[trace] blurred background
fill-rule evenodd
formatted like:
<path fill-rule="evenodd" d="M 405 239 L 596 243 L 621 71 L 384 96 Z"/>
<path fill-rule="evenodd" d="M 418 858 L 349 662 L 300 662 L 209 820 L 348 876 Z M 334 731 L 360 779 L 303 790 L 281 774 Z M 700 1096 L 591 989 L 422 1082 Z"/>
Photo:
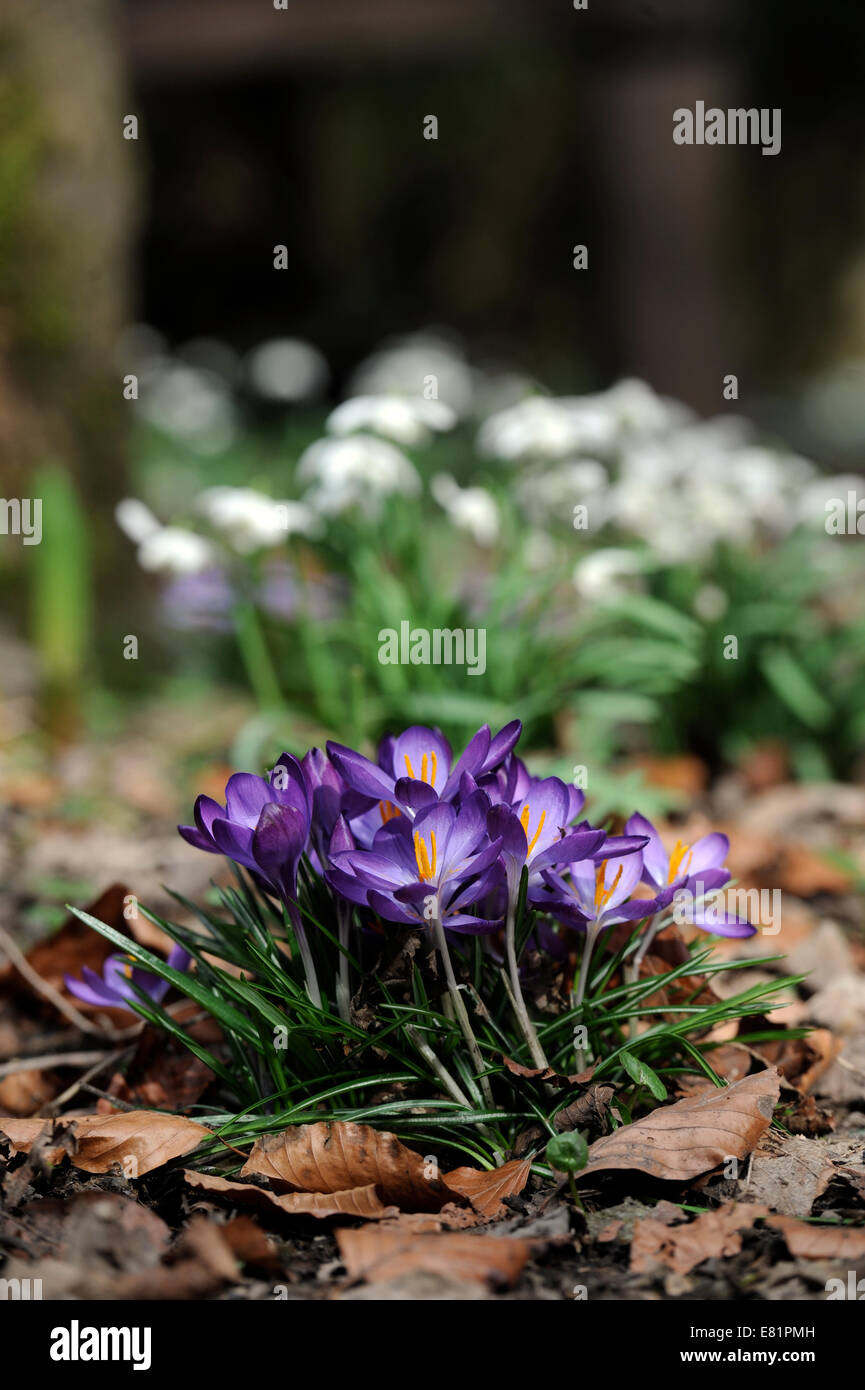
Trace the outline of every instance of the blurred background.
<path fill-rule="evenodd" d="M 28 895 L 68 891 L 66 830 L 130 835 L 157 821 L 166 830 L 197 789 L 330 735 L 371 745 L 388 727 L 439 721 L 454 740 L 518 714 L 543 765 L 587 767 L 600 807 L 629 811 L 635 788 L 652 781 L 661 809 L 747 767 L 749 777 L 858 780 L 865 736 L 861 559 L 857 536 L 826 535 L 825 502 L 855 487 L 865 461 L 865 18 L 856 0 L 2 0 L 0 5 L 0 479 L 4 498 L 42 498 L 41 543 L 0 534 L 0 771 L 11 861 L 27 842 Z M 381 666 L 378 632 L 407 618 L 416 626 L 486 627 L 487 672 Z M 672 141 L 673 110 L 697 102 L 782 109 L 782 148 L 678 146 Z"/>

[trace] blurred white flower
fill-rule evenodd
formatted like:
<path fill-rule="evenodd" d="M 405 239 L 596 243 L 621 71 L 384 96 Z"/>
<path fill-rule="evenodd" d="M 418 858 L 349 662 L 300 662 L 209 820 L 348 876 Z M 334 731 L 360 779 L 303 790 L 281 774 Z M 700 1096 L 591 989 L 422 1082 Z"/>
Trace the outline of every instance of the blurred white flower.
<path fill-rule="evenodd" d="M 694 417 L 693 413 L 686 405 L 673 399 L 659 396 L 647 383 L 635 378 L 627 378 L 615 384 L 596 399 L 604 403 L 615 419 L 623 435 L 641 437 L 661 434 L 689 423 Z"/>
<path fill-rule="evenodd" d="M 412 463 L 395 445 L 373 436 L 359 434 L 338 438 L 323 438 L 308 446 L 298 462 L 297 475 L 300 480 L 312 484 L 304 499 L 307 505 L 323 516 L 339 515 L 349 509 L 356 509 L 365 517 L 373 519 L 380 515 L 382 499 L 393 494 L 417 496 L 421 489 L 420 478 Z"/>
<path fill-rule="evenodd" d="M 314 535 L 321 524 L 311 509 L 298 502 L 278 502 L 253 489 L 223 486 L 206 489 L 197 500 L 197 508 L 213 527 L 223 535 L 238 553 L 247 554 L 255 550 L 274 546 L 285 540 L 290 531 Z"/>
<path fill-rule="evenodd" d="M 262 397 L 276 401 L 289 403 L 313 400 L 320 396 L 327 384 L 330 373 L 326 360 L 319 350 L 305 341 L 292 338 L 279 338 L 264 342 L 251 351 L 246 358 L 245 367 L 252 387 Z"/>
<path fill-rule="evenodd" d="M 138 401 L 138 409 L 143 418 L 162 431 L 179 439 L 203 455 L 217 453 L 228 447 L 235 437 L 235 414 L 230 394 L 221 378 L 212 373 L 185 365 L 169 363 L 156 372 Z"/>
<path fill-rule="evenodd" d="M 139 545 L 162 528 L 161 524 L 147 506 L 138 499 L 127 498 L 120 501 L 115 508 L 115 520 L 128 539 Z"/>
<path fill-rule="evenodd" d="M 583 452 L 607 452 L 615 440 L 618 427 L 615 417 L 600 397 L 558 397 L 532 396 L 489 417 L 480 428 L 476 445 L 480 453 L 510 461 L 534 458 L 562 458 Z"/>
<path fill-rule="evenodd" d="M 633 551 L 622 548 L 602 548 L 578 561 L 573 573 L 573 584 L 580 597 L 590 602 L 600 602 L 608 598 L 614 598 L 633 591 L 640 587 L 639 580 L 644 568 L 642 558 Z"/>
<path fill-rule="evenodd" d="M 341 436 L 364 430 L 388 437 L 400 444 L 408 446 L 428 442 L 432 431 L 449 431 L 456 423 L 456 414 L 451 408 L 438 400 L 393 395 L 354 396 L 335 408 L 326 420 L 326 428 L 330 433 Z"/>
<path fill-rule="evenodd" d="M 413 397 L 422 396 L 434 381 L 437 399 L 445 403 L 461 418 L 471 412 L 475 391 L 475 374 L 457 347 L 442 335 L 430 330 L 423 331 L 387 342 L 357 366 L 349 381 L 348 392 L 350 396 L 365 396 L 386 394 Z"/>
<path fill-rule="evenodd" d="M 437 474 L 431 480 L 430 489 L 434 498 L 445 511 L 451 521 L 457 528 L 469 532 L 477 544 L 484 547 L 491 547 L 497 541 L 500 529 L 499 509 L 493 495 L 485 489 L 477 486 L 461 488 L 449 474 Z"/>
<path fill-rule="evenodd" d="M 197 574 L 205 570 L 214 562 L 216 555 L 213 545 L 205 538 L 193 532 L 177 527 L 162 527 L 145 538 L 139 547 L 137 559 L 142 568 L 149 571 L 171 574 L 177 576 Z"/>
<path fill-rule="evenodd" d="M 711 622 L 720 619 L 726 611 L 729 605 L 728 595 L 719 586 L 712 584 L 705 584 L 698 591 L 694 598 L 692 607 L 694 614 L 704 622 Z"/>
<path fill-rule="evenodd" d="M 830 504 L 840 502 L 846 507 L 849 493 L 853 493 L 857 500 L 865 496 L 865 480 L 859 474 L 842 474 L 819 476 L 802 489 L 796 500 L 794 511 L 795 521 L 820 530 L 825 530 L 826 520 L 830 513 Z"/>
<path fill-rule="evenodd" d="M 588 508 L 589 529 L 596 529 L 603 525 L 608 516 L 609 476 L 603 464 L 593 459 L 576 459 L 552 466 L 538 466 L 523 473 L 516 482 L 515 489 L 520 506 L 531 522 L 541 524 L 555 519 L 570 525 L 575 505 L 584 505 Z"/>

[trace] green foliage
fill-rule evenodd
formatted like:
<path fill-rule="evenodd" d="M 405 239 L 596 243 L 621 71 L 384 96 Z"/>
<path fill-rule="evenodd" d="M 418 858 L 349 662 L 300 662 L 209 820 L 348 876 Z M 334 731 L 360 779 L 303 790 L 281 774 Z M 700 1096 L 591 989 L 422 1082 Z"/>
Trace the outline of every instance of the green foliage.
<path fill-rule="evenodd" d="M 215 1072 L 225 1108 L 204 1116 L 232 1143 L 313 1119 L 351 1119 L 381 1125 L 406 1136 L 435 1135 L 436 1141 L 487 1165 L 513 1144 L 521 1131 L 538 1124 L 555 1137 L 555 1117 L 582 1092 L 578 1083 L 564 1081 L 574 1068 L 574 1029 L 582 1024 L 589 1040 L 579 1057 L 595 1059 L 594 1076 L 617 1087 L 616 1107 L 622 1115 L 650 1108 L 667 1093 L 665 1082 L 682 1070 L 700 1070 L 717 1083 L 706 1034 L 720 1022 L 762 1016 L 791 981 L 782 977 L 706 1006 L 690 997 L 658 1014 L 657 994 L 689 976 L 738 968 L 712 958 L 711 948 L 694 946 L 687 960 L 669 972 L 633 983 L 622 983 L 622 966 L 636 947 L 638 932 L 614 954 L 600 955 L 593 965 L 590 989 L 582 1008 L 572 1009 L 563 998 L 558 1012 L 534 1015 L 539 1037 L 559 1081 L 552 1085 L 511 1069 L 506 1058 L 531 1070 L 531 1058 L 512 1011 L 508 986 L 498 956 L 474 936 L 452 951 L 495 1104 L 485 1102 L 462 1032 L 448 1001 L 427 939 L 386 928 L 353 932 L 348 958 L 353 1006 L 350 1019 L 341 1017 L 336 1006 L 340 947 L 329 895 L 321 881 L 306 873 L 299 903 L 306 923 L 324 1004 L 319 1010 L 309 1000 L 288 916 L 238 870 L 236 887 L 218 888 L 219 910 L 204 910 L 178 896 L 178 901 L 195 915 L 201 930 L 178 925 L 141 910 L 193 956 L 195 973 L 179 973 L 146 948 L 78 909 L 75 914 L 156 976 L 168 981 L 221 1025 L 223 1043 L 206 1047 L 163 1005 L 140 993 L 137 1012 L 175 1037 Z M 762 1026 L 742 1041 L 775 1035 Z M 521 933 L 523 950 L 534 926 Z"/>

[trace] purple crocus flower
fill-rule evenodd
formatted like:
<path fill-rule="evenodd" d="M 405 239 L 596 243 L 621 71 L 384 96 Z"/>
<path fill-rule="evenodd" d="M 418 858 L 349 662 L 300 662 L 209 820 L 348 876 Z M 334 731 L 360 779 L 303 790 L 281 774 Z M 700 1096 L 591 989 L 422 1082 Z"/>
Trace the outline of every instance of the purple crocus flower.
<path fill-rule="evenodd" d="M 605 832 L 586 825 L 568 833 L 567 827 L 582 805 L 581 794 L 555 776 L 542 779 L 531 778 L 523 796 L 510 806 L 503 804 L 491 807 L 488 819 L 489 834 L 503 837 L 503 857 L 507 873 L 509 889 L 512 893 L 518 885 L 523 866 L 527 864 L 533 876 L 548 866 L 587 858 L 599 851 L 607 837 Z"/>
<path fill-rule="evenodd" d="M 102 1007 L 123 1008 L 131 1012 L 130 1003 L 138 1003 L 138 997 L 132 985 L 138 986 L 153 1002 L 160 1003 L 170 988 L 169 982 L 138 966 L 131 955 L 115 952 L 106 959 L 101 976 L 87 966 L 82 967 L 83 980 L 66 974 L 65 983 L 70 993 L 86 1003 Z M 167 964 L 178 971 L 186 971 L 191 956 L 179 945 L 175 944 L 168 955 Z"/>
<path fill-rule="evenodd" d="M 208 852 L 222 854 L 260 876 L 282 897 L 294 899 L 298 864 L 308 841 L 312 814 L 312 800 L 302 765 L 291 755 L 284 752 L 266 779 L 249 773 L 235 773 L 227 782 L 225 807 L 209 796 L 198 796 L 194 810 L 195 826 L 178 826 L 179 833 L 189 843 Z"/>
<path fill-rule="evenodd" d="M 358 904 L 370 907 L 386 920 L 413 925 L 429 924 L 436 918 L 449 928 L 470 934 L 498 928 L 500 921 L 474 917 L 466 910 L 488 893 L 500 874 L 497 860 L 502 841 L 488 837 L 486 823 L 487 799 L 479 793 L 462 804 L 458 811 L 450 802 L 438 802 L 419 811 L 412 824 L 406 816 L 392 818 L 376 832 L 371 850 L 358 850 L 332 854 L 328 881 L 341 895 Z"/>
<path fill-rule="evenodd" d="M 292 923 L 304 969 L 309 997 L 317 1008 L 322 1002 L 311 952 L 297 902 L 297 874 L 300 860 L 309 842 L 313 804 L 303 767 L 291 754 L 283 753 L 266 779 L 253 774 L 235 773 L 226 784 L 226 804 L 224 808 L 210 796 L 198 796 L 195 805 L 195 825 L 177 827 L 183 838 L 196 847 L 212 853 L 220 853 L 256 874 L 284 903 Z"/>
<path fill-rule="evenodd" d="M 483 725 L 472 738 L 454 767 L 451 747 L 440 731 L 423 726 L 412 726 L 397 737 L 387 737 L 380 746 L 378 765 L 350 748 L 334 743 L 327 744 L 329 756 L 350 790 L 367 799 L 364 811 L 376 810 L 383 824 L 400 813 L 412 819 L 418 812 L 440 800 L 453 801 L 459 792 L 465 797 L 464 779 L 468 776 L 477 783 L 479 779 L 493 772 L 510 754 L 521 732 L 520 721 L 514 721 L 492 736 L 488 725 Z M 371 830 L 374 820 L 359 829 L 358 839 L 364 839 L 364 830 Z"/>
<path fill-rule="evenodd" d="M 668 855 L 656 828 L 642 815 L 634 813 L 625 825 L 626 833 L 647 835 L 648 842 L 643 852 L 643 882 L 662 890 L 669 889 L 669 899 L 676 903 L 677 920 L 683 924 L 691 924 L 718 935 L 733 937 L 748 937 L 756 934 L 756 928 L 745 919 L 716 907 L 704 899 L 729 883 L 731 875 L 724 863 L 729 850 L 729 838 L 717 831 L 701 837 L 690 846 L 678 839 L 672 852 Z"/>

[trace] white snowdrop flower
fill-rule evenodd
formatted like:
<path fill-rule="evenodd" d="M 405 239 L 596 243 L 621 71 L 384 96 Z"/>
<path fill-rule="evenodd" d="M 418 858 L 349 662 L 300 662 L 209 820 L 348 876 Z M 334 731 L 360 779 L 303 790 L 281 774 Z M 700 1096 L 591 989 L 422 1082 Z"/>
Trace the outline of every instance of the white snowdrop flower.
<path fill-rule="evenodd" d="M 312 539 L 316 539 L 322 536 L 324 529 L 321 519 L 315 511 L 304 502 L 292 500 L 276 502 L 283 524 L 285 536 L 296 534 Z"/>
<path fill-rule="evenodd" d="M 320 396 L 327 384 L 330 373 L 326 360 L 318 349 L 303 340 L 292 338 L 279 338 L 263 342 L 250 352 L 245 361 L 245 367 L 252 387 L 262 397 L 280 402 L 290 403 L 311 400 Z"/>
<path fill-rule="evenodd" d="M 138 561 L 142 568 L 148 571 L 165 573 L 177 576 L 190 575 L 202 572 L 214 562 L 216 555 L 213 545 L 205 538 L 195 533 L 179 527 L 163 527 L 145 538 L 138 550 Z"/>
<path fill-rule="evenodd" d="M 798 496 L 793 507 L 795 521 L 816 529 L 825 530 L 826 521 L 839 502 L 846 507 L 849 493 L 853 493 L 857 502 L 865 496 L 865 487 L 862 476 L 857 474 L 823 475 L 805 486 Z"/>
<path fill-rule="evenodd" d="M 140 500 L 133 498 L 124 498 L 117 504 L 114 513 L 116 522 L 128 539 L 139 545 L 160 529 L 161 524 L 147 506 Z"/>
<path fill-rule="evenodd" d="M 555 518 L 569 523 L 576 505 L 588 507 L 590 528 L 595 529 L 604 524 L 609 515 L 609 476 L 603 464 L 596 460 L 587 458 L 567 461 L 557 465 L 533 468 L 526 472 L 517 480 L 515 490 L 521 508 L 533 523 L 540 524 Z"/>
<path fill-rule="evenodd" d="M 299 503 L 278 502 L 253 489 L 223 486 L 206 489 L 197 500 L 197 509 L 239 554 L 247 554 L 259 549 L 274 546 L 285 540 L 289 530 L 309 532 L 314 516 L 310 509 Z"/>
<path fill-rule="evenodd" d="M 326 421 L 326 428 L 330 433 L 341 436 L 365 430 L 390 438 L 400 444 L 408 446 L 425 443 L 429 440 L 433 431 L 447 431 L 456 424 L 456 413 L 441 401 L 392 395 L 353 396 L 335 408 Z"/>
<path fill-rule="evenodd" d="M 551 398 L 533 395 L 516 405 L 495 413 L 484 422 L 478 434 L 477 446 L 480 453 L 510 461 L 531 458 L 562 458 L 582 452 L 606 452 L 613 444 L 616 433 L 616 422 L 611 412 L 594 397 Z"/>
<path fill-rule="evenodd" d="M 475 392 L 475 374 L 458 347 L 441 334 L 430 330 L 423 331 L 387 342 L 357 366 L 349 380 L 348 391 L 351 396 L 402 395 L 412 397 L 427 396 L 429 387 L 435 388 L 435 398 L 448 404 L 460 419 L 472 411 Z"/>
<path fill-rule="evenodd" d="M 639 578 L 643 571 L 643 562 L 640 556 L 633 551 L 622 548 L 604 548 L 595 551 L 578 562 L 573 573 L 573 584 L 579 596 L 587 601 L 596 602 L 628 593 L 639 587 Z"/>
<path fill-rule="evenodd" d="M 711 622 L 720 619 L 728 608 L 729 602 L 728 595 L 719 586 L 712 584 L 705 584 L 698 591 L 694 598 L 692 607 L 695 615 L 704 622 Z"/>
<path fill-rule="evenodd" d="M 344 437 L 325 438 L 314 442 L 303 453 L 298 463 L 297 475 L 299 480 L 313 484 L 304 501 L 319 514 L 333 517 L 353 507 L 369 519 L 380 515 L 382 499 L 393 494 L 417 496 L 421 489 L 420 478 L 412 463 L 395 445 L 373 436 L 357 434 Z"/>
<path fill-rule="evenodd" d="M 205 454 L 217 453 L 228 447 L 235 435 L 235 419 L 232 401 L 221 379 L 214 375 L 186 365 L 171 364 L 157 374 L 138 402 L 139 413 L 151 424 L 182 441 L 198 452 Z"/>
<path fill-rule="evenodd" d="M 500 529 L 499 509 L 493 495 L 485 489 L 477 486 L 461 488 L 449 474 L 437 474 L 431 479 L 430 488 L 434 497 L 456 527 L 469 533 L 477 544 L 483 547 L 490 547 L 497 541 Z"/>
<path fill-rule="evenodd" d="M 694 419 L 694 414 L 686 405 L 673 399 L 659 396 L 647 383 L 635 378 L 627 378 L 615 384 L 600 397 L 615 417 L 624 434 L 639 436 L 661 434 L 680 427 Z"/>

